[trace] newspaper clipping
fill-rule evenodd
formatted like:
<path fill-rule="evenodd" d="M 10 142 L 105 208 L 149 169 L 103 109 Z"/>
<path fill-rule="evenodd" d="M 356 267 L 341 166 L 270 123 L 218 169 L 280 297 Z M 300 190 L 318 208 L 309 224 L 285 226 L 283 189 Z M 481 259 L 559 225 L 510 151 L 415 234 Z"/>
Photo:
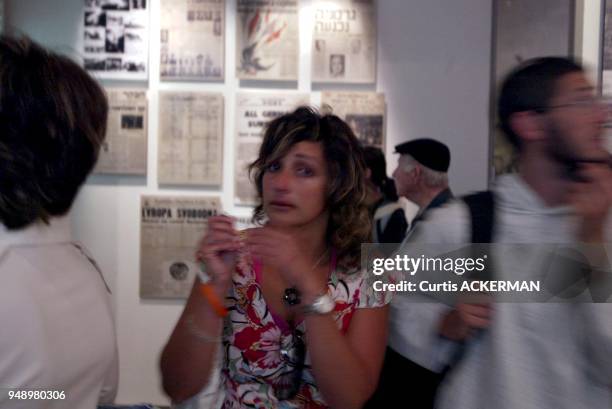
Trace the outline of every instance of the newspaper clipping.
<path fill-rule="evenodd" d="M 574 0 L 513 0 L 496 2 L 493 24 L 495 28 L 493 37 L 494 57 L 493 61 L 495 85 L 492 89 L 491 101 L 497 101 L 497 92 L 501 83 L 508 73 L 520 63 L 531 58 L 543 56 L 571 56 L 574 39 L 574 23 L 576 6 Z M 491 160 L 495 176 L 507 173 L 518 172 L 517 153 L 513 145 L 507 139 L 500 127 L 492 127 L 493 151 Z M 495 124 L 499 120 L 494 118 Z"/>
<path fill-rule="evenodd" d="M 298 79 L 299 44 L 298 0 L 238 0 L 238 12 L 236 37 L 237 41 L 236 51 L 237 77 L 241 79 L 257 79 L 290 81 Z"/>
<path fill-rule="evenodd" d="M 313 5 L 314 23 L 312 50 L 312 82 L 353 83 L 374 83 L 376 79 L 376 24 L 374 0 L 344 0 L 330 1 L 316 0 Z"/>
<path fill-rule="evenodd" d="M 100 78 L 119 79 L 147 79 L 148 72 L 148 31 L 149 25 L 148 0 L 84 0 L 84 39 L 83 43 L 84 67 L 89 71 L 95 72 Z"/>
<path fill-rule="evenodd" d="M 603 39 L 601 47 L 602 47 L 603 60 L 602 62 L 603 68 L 602 89 L 602 93 L 607 96 L 612 95 L 612 1 L 608 0 L 605 3 L 605 15 L 603 16 L 604 22 Z"/>
<path fill-rule="evenodd" d="M 223 94 L 195 92 L 177 92 L 161 91 L 159 101 L 159 119 L 158 178 L 160 184 L 183 185 L 220 185 L 222 181 L 223 107 Z"/>
<path fill-rule="evenodd" d="M 146 175 L 147 161 L 147 99 L 145 90 L 133 89 L 108 89 L 107 94 L 109 102 L 109 113 L 106 138 L 102 146 L 94 173 L 105 174 L 115 174 Z"/>
<path fill-rule="evenodd" d="M 386 111 L 384 94 L 380 93 L 366 92 L 323 92 L 321 98 L 321 105 L 324 110 L 331 110 L 336 115 L 345 120 L 355 133 L 357 137 L 364 146 L 373 146 L 385 150 L 385 115 Z"/>
<path fill-rule="evenodd" d="M 199 266 L 195 259 L 195 255 L 199 241 L 205 233 L 208 218 L 221 212 L 220 197 L 182 197 L 160 196 L 141 196 L 141 240 L 140 263 L 140 298 L 187 298 Z"/>
<path fill-rule="evenodd" d="M 237 118 L 236 133 L 235 178 L 235 203 L 239 205 L 254 205 L 256 201 L 256 192 L 249 177 L 247 168 L 257 157 L 262 138 L 265 125 L 270 121 L 284 114 L 292 111 L 299 106 L 309 104 L 309 95 L 300 93 L 275 94 L 267 93 L 239 93 L 236 97 L 236 114 Z"/>
<path fill-rule="evenodd" d="M 223 80 L 224 76 L 225 12 L 225 0 L 161 0 L 161 26 L 160 75 L 162 80 Z"/>

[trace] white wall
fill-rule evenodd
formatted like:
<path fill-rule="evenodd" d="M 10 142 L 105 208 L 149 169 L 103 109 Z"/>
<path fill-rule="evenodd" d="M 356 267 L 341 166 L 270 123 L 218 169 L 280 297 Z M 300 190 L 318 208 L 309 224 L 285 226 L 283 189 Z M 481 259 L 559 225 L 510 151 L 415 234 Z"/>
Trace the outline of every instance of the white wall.
<path fill-rule="evenodd" d="M 578 3 L 582 3 L 582 13 L 577 13 L 577 17 L 583 20 L 576 23 L 576 28 L 582 33 L 577 55 L 589 71 L 591 79 L 594 83 L 597 83 L 599 68 L 600 70 L 600 52 L 601 34 L 600 30 L 601 24 L 601 14 L 602 0 L 582 0 Z"/>
<path fill-rule="evenodd" d="M 456 194 L 486 188 L 489 151 L 489 121 L 488 116 L 490 71 L 492 6 L 490 0 L 431 0 L 391 1 L 379 1 L 379 13 L 378 17 L 379 37 L 378 80 L 379 90 L 385 93 L 388 106 L 387 143 L 387 155 L 390 172 L 396 164 L 396 155 L 392 155 L 394 145 L 414 138 L 431 137 L 445 142 L 451 151 L 450 183 Z"/>
<path fill-rule="evenodd" d="M 377 86 L 352 87 L 361 90 L 377 90 L 387 94 L 387 148 L 389 171 L 396 165 L 396 157 L 392 153 L 394 145 L 418 137 L 433 137 L 446 142 L 452 150 L 451 183 L 457 193 L 486 188 L 489 145 L 488 100 L 489 94 L 491 23 L 491 0 L 379 0 L 378 15 L 379 38 Z M 149 89 L 149 161 L 147 177 L 91 177 L 81 192 L 72 212 L 76 237 L 88 247 L 99 262 L 112 288 L 115 304 L 121 364 L 118 403 L 151 402 L 161 404 L 168 403 L 160 389 L 157 365 L 159 353 L 182 309 L 182 301 L 144 301 L 139 299 L 139 199 L 141 194 L 161 193 L 166 194 L 219 194 L 213 189 L 158 189 L 156 171 L 157 125 L 157 91 L 161 89 L 184 89 L 223 92 L 225 99 L 224 171 L 222 200 L 226 210 L 238 214 L 248 214 L 248 208 L 234 208 L 232 204 L 233 186 L 232 182 L 234 114 L 234 95 L 240 88 L 234 76 L 235 0 L 227 1 L 226 52 L 226 81 L 221 84 L 196 84 L 160 83 L 158 79 L 159 67 L 159 0 L 152 0 L 150 78 L 148 82 L 126 84 Z M 80 49 L 81 0 L 7 0 L 7 24 L 58 50 L 73 54 Z M 299 91 L 310 92 L 310 31 L 308 27 L 311 0 L 303 0 L 300 17 L 302 22 Z M 316 88 L 311 101 L 318 103 L 320 94 Z"/>

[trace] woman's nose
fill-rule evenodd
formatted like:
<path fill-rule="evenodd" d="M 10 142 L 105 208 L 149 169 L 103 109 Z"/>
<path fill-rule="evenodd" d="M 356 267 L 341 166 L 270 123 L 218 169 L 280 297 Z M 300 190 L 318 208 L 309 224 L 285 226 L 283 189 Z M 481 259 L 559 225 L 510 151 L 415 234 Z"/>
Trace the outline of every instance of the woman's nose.
<path fill-rule="evenodd" d="M 272 185 L 275 190 L 280 191 L 284 191 L 288 190 L 291 182 L 291 176 L 289 171 L 282 169 L 275 173 L 272 179 Z"/>

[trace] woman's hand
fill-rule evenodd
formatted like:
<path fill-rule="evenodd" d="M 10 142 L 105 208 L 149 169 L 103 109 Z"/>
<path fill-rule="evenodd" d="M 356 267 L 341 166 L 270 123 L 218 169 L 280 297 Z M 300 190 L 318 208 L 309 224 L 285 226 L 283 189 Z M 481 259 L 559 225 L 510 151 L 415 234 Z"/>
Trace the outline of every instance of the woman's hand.
<path fill-rule="evenodd" d="M 231 282 L 231 277 L 236 265 L 237 257 L 237 252 L 242 245 L 238 233 L 233 226 L 234 220 L 227 216 L 213 216 L 208 219 L 208 227 L 206 233 L 200 242 L 199 249 L 196 254 L 197 259 L 204 262 L 206 267 L 206 272 L 212 279 L 211 283 L 215 288 L 220 296 L 225 296 Z"/>
<path fill-rule="evenodd" d="M 282 232 L 270 227 L 261 227 L 246 230 L 246 237 L 245 241 L 252 256 L 259 258 L 264 264 L 274 267 L 290 285 L 295 286 L 306 299 L 318 296 L 324 288 L 325 283 L 316 277 L 313 271 L 318 266 L 306 257 L 304 249 L 299 246 L 293 235 Z"/>

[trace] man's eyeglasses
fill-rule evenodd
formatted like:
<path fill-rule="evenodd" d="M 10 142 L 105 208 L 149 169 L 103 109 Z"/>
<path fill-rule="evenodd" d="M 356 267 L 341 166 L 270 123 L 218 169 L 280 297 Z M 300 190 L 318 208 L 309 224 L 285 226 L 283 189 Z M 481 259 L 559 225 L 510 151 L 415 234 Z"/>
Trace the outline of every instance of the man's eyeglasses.
<path fill-rule="evenodd" d="M 306 346 L 304 340 L 304 333 L 295 327 L 289 337 L 285 337 L 281 339 L 280 352 L 283 363 L 284 364 L 280 374 L 275 380 L 273 385 L 275 396 L 280 400 L 287 400 L 293 398 L 297 394 L 300 389 L 302 381 L 302 375 L 305 364 Z"/>
<path fill-rule="evenodd" d="M 612 103 L 612 99 L 608 97 L 594 96 L 586 97 L 565 103 L 553 105 L 543 108 L 542 109 L 543 112 L 554 109 L 567 108 L 591 109 L 604 108 L 608 109 Z"/>

